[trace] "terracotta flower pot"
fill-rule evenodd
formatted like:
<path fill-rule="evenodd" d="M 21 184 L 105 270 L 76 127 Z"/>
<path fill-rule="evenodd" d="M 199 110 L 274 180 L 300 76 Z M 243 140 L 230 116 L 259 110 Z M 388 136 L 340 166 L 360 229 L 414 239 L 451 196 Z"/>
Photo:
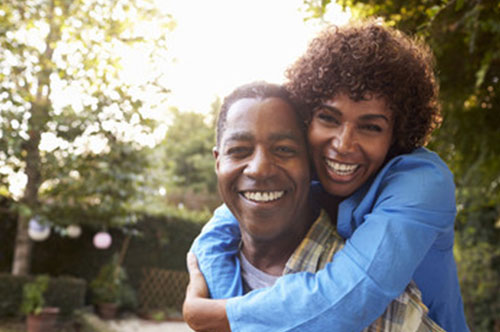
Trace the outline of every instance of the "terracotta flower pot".
<path fill-rule="evenodd" d="M 112 319 L 116 317 L 117 316 L 118 308 L 118 304 L 114 303 L 98 303 L 96 306 L 97 312 L 100 317 L 104 319 Z"/>
<path fill-rule="evenodd" d="M 57 320 L 59 312 L 59 308 L 53 307 L 46 307 L 42 308 L 41 312 L 37 314 L 31 314 L 27 316 L 27 332 L 52 332 L 56 331 Z"/>

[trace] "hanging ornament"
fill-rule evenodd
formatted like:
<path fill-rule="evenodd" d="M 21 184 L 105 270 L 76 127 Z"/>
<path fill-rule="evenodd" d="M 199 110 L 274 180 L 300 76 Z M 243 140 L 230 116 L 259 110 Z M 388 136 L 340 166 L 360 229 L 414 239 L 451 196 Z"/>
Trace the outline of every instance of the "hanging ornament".
<path fill-rule="evenodd" d="M 112 239 L 110 234 L 106 232 L 102 231 L 96 234 L 93 239 L 94 246 L 99 249 L 105 249 L 109 248 L 112 242 Z"/>
<path fill-rule="evenodd" d="M 51 231 L 49 226 L 41 224 L 38 217 L 33 217 L 29 222 L 28 234 L 30 238 L 34 241 L 42 241 L 46 240 L 49 236 Z"/>
<path fill-rule="evenodd" d="M 70 224 L 72 225 L 67 226 L 66 230 L 66 234 L 71 238 L 78 238 L 81 234 L 82 231 L 80 226 L 75 224 Z"/>

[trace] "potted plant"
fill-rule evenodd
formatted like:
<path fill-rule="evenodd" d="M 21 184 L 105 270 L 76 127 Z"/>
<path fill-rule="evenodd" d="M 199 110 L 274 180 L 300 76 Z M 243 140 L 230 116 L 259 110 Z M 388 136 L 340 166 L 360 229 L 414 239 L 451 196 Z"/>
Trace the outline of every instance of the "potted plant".
<path fill-rule="evenodd" d="M 59 308 L 45 305 L 45 301 L 44 294 L 48 288 L 49 278 L 47 275 L 41 275 L 36 277 L 33 281 L 26 283 L 23 287 L 23 294 L 21 308 L 21 312 L 27 316 L 27 328 L 28 332 L 48 332 L 55 331 L 55 329 L 59 312 Z"/>
<path fill-rule="evenodd" d="M 132 288 L 127 283 L 127 274 L 123 267 L 119 264 L 116 256 L 114 256 L 110 262 L 102 266 L 97 276 L 91 281 L 90 286 L 92 297 L 92 302 L 95 306 L 96 310 L 100 317 L 107 319 L 111 319 L 115 317 L 118 310 L 121 305 L 133 303 L 135 300 L 135 295 Z"/>

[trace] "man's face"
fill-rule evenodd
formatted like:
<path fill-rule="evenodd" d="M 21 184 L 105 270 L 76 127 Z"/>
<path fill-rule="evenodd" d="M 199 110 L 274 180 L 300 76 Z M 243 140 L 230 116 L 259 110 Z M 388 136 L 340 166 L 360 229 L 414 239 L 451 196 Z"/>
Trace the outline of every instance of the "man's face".
<path fill-rule="evenodd" d="M 255 99 L 246 97 L 235 102 L 228 111 L 225 128 L 218 150 L 214 150 L 219 191 L 224 201 L 238 220 L 243 233 L 250 235 L 253 239 L 268 240 L 281 236 L 292 230 L 305 209 L 309 188 L 310 170 L 304 134 L 299 125 L 295 111 L 288 103 L 279 98 Z"/>
<path fill-rule="evenodd" d="M 339 95 L 325 102 L 314 113 L 308 131 L 311 154 L 319 180 L 323 186 L 330 194 L 342 197 L 349 196 L 367 181 L 373 175 L 379 170 L 385 160 L 393 139 L 393 116 L 384 99 L 373 97 L 367 100 L 354 101 L 344 94 Z"/>

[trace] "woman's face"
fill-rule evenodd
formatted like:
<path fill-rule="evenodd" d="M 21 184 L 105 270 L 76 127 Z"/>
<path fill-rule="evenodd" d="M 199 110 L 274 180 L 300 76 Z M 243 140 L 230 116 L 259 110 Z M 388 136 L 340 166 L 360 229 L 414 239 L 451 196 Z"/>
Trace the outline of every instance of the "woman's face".
<path fill-rule="evenodd" d="M 383 98 L 372 98 L 356 102 L 351 99 L 345 94 L 339 94 L 319 106 L 313 113 L 312 119 L 308 131 L 308 135 L 312 159 L 319 179 L 326 191 L 335 196 L 346 197 L 352 194 L 380 169 L 386 157 L 393 140 L 393 115 L 386 102 Z"/>

